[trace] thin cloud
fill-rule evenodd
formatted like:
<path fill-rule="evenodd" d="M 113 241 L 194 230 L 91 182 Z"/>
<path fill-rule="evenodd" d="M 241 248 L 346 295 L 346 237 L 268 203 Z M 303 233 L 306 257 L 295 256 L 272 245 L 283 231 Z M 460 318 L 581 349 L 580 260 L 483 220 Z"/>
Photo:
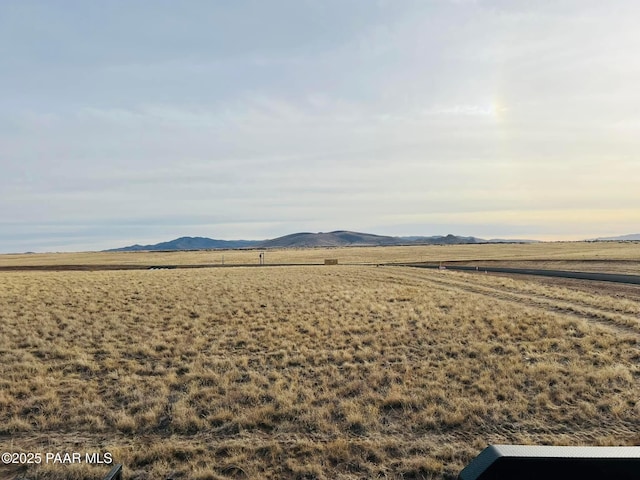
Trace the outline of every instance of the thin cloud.
<path fill-rule="evenodd" d="M 302 229 L 332 230 L 332 224 L 383 233 L 413 225 L 411 234 L 437 234 L 454 227 L 462 234 L 498 237 L 541 234 L 578 238 L 602 225 L 603 234 L 628 233 L 637 217 L 629 206 L 639 204 L 640 194 L 634 181 L 640 174 L 636 158 L 640 143 L 639 126 L 640 40 L 634 20 L 635 2 L 619 1 L 614 8 L 599 2 L 562 1 L 551 4 L 524 2 L 294 2 L 264 5 L 190 3 L 176 15 L 176 6 L 143 1 L 133 6 L 83 4 L 72 10 L 12 1 L 0 5 L 0 38 L 6 69 L 0 80 L 0 190 L 0 251 L 23 250 L 15 240 L 29 238 L 29 249 L 65 246 L 47 237 L 52 219 L 67 233 L 67 249 L 89 245 L 116 246 L 136 236 L 149 242 L 167 240 L 169 235 L 205 235 L 223 238 L 267 238 Z M 130 230 L 131 222 L 144 225 L 144 229 Z M 198 219 L 184 224 L 179 217 Z"/>

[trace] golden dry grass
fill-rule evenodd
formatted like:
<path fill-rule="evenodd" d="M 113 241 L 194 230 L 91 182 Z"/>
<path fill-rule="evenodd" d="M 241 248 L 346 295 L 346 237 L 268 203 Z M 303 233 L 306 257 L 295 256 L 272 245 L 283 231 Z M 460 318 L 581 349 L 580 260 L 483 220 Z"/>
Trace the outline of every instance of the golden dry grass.
<path fill-rule="evenodd" d="M 0 272 L 0 451 L 107 451 L 126 466 L 126 479 L 251 479 L 451 478 L 488 443 L 607 444 L 640 444 L 640 375 L 636 300 L 619 305 L 611 297 L 587 298 L 571 290 L 494 277 L 394 267 L 348 266 L 309 266 L 184 270 L 70 272 Z M 43 465 L 28 469 L 0 468 L 2 478 L 74 479 L 101 478 L 107 467 Z M 597 309 L 599 316 L 579 309 Z"/>
<path fill-rule="evenodd" d="M 386 247 L 359 247 L 280 249 L 266 250 L 266 263 L 322 263 L 327 258 L 336 258 L 342 263 L 372 264 L 394 262 L 490 260 L 535 260 L 549 262 L 568 260 L 629 260 L 640 262 L 640 242 L 554 242 L 552 243 L 523 244 L 433 245 Z M 259 250 L 216 250 L 211 251 L 177 252 L 103 252 L 0 255 L 0 266 L 35 265 L 183 265 L 222 264 L 223 255 L 225 264 L 258 264 Z"/>

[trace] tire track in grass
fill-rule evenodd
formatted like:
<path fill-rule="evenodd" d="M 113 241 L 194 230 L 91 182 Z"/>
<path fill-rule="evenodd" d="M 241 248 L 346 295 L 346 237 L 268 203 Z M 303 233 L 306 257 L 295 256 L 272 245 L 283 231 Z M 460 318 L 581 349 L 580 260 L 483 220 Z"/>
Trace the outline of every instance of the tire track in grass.
<path fill-rule="evenodd" d="M 446 289 L 455 289 L 459 291 L 472 293 L 508 302 L 540 309 L 550 312 L 577 317 L 597 324 L 619 333 L 640 335 L 640 319 L 634 316 L 580 302 L 573 302 L 567 299 L 551 298 L 540 294 L 515 292 L 511 290 L 472 283 L 472 279 L 467 280 L 458 280 L 449 276 L 449 272 L 426 275 L 400 270 L 394 272 L 396 277 L 401 277 L 413 280 L 422 280 L 442 287 Z"/>
<path fill-rule="evenodd" d="M 109 452 L 114 454 L 113 463 L 122 463 L 128 474 L 140 478 L 148 478 L 144 472 L 152 458 L 159 457 L 168 463 L 187 461 L 192 465 L 207 465 L 222 472 L 244 472 L 243 468 L 255 469 L 261 457 L 268 458 L 271 451 L 281 461 L 298 455 L 303 452 L 324 465 L 336 456 L 336 451 L 345 452 L 344 462 L 374 462 L 369 471 L 386 471 L 395 478 L 404 478 L 405 470 L 412 477 L 412 459 L 439 462 L 442 468 L 437 478 L 457 478 L 457 473 L 488 444 L 516 444 L 525 443 L 560 445 L 607 444 L 615 433 L 615 445 L 634 445 L 638 441 L 637 432 L 625 426 L 614 431 L 603 426 L 574 430 L 561 426 L 512 425 L 494 425 L 480 426 L 472 431 L 428 432 L 420 434 L 378 434 L 367 436 L 326 436 L 303 434 L 290 434 L 242 433 L 232 437 L 222 437 L 210 431 L 188 435 L 139 435 L 41 432 L 37 435 L 12 435 L 9 443 L 0 435 L 0 446 L 8 444 L 13 452 L 39 452 L 44 455 L 48 452 Z M 0 465 L 0 478 L 39 478 L 38 469 L 14 465 Z M 62 465 L 59 469 L 45 473 L 47 478 L 58 479 L 66 478 L 68 466 Z M 336 474 L 336 478 L 356 478 L 339 474 L 334 468 L 327 467 L 330 474 Z M 97 465 L 102 475 L 110 465 Z M 399 462 L 401 456 L 408 461 Z M 230 452 L 235 455 L 232 462 Z"/>
<path fill-rule="evenodd" d="M 472 428 L 438 430 L 422 432 L 401 431 L 389 432 L 374 432 L 366 434 L 286 433 L 255 431 L 245 431 L 238 433 L 221 432 L 214 429 L 188 434 L 168 432 L 164 433 L 141 433 L 132 435 L 118 432 L 60 432 L 56 431 L 22 432 L 0 435 L 0 445 L 5 451 L 10 450 L 17 452 L 29 449 L 39 449 L 34 451 L 63 451 L 92 452 L 97 449 L 122 448 L 129 446 L 150 445 L 166 445 L 167 441 L 177 444 L 182 442 L 206 444 L 210 446 L 234 446 L 255 449 L 269 444 L 292 445 L 307 443 L 323 445 L 331 442 L 350 441 L 366 444 L 393 444 L 401 447 L 429 443 L 441 445 L 461 442 L 468 443 L 477 438 L 496 437 L 510 439 L 525 437 L 532 439 L 564 435 L 570 435 L 575 441 L 611 437 L 633 439 L 638 435 L 637 426 L 631 422 L 619 422 L 614 425 L 598 422 L 597 424 L 582 426 L 576 431 L 563 424 L 538 425 L 523 423 L 497 424 L 482 424 Z"/>

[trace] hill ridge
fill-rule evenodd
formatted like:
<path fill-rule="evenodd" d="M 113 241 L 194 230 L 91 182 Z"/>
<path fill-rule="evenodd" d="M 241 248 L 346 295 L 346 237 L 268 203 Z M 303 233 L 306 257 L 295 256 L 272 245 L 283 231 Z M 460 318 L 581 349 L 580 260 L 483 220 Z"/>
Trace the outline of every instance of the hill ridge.
<path fill-rule="evenodd" d="M 330 232 L 296 232 L 272 239 L 262 240 L 221 240 L 204 237 L 183 236 L 170 241 L 147 245 L 134 244 L 129 246 L 111 249 L 104 251 L 169 251 L 192 250 L 227 249 L 256 248 L 301 248 L 324 247 L 357 246 L 381 246 L 431 244 L 460 244 L 513 242 L 514 243 L 529 243 L 534 241 L 526 240 L 485 240 L 471 236 L 458 236 L 453 234 L 429 236 L 389 236 L 345 230 L 335 230 Z"/>

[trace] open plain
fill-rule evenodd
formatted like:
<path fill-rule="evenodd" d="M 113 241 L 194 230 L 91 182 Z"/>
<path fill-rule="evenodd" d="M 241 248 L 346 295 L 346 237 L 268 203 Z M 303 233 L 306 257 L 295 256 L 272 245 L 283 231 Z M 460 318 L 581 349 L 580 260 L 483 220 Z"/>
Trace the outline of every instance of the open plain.
<path fill-rule="evenodd" d="M 639 273 L 640 247 L 637 243 L 560 244 L 350 248 L 266 251 L 266 262 L 299 264 L 250 268 L 231 265 L 257 263 L 257 251 L 0 255 L 0 266 L 49 266 L 51 271 L 0 271 L 0 452 L 107 452 L 125 466 L 125 479 L 405 479 L 452 478 L 485 446 L 492 443 L 529 443 L 567 445 L 640 445 L 640 295 L 634 286 L 595 288 L 593 283 L 376 265 L 393 262 L 493 260 L 592 267 L 601 271 Z M 100 479 L 109 466 L 81 464 L 0 465 L 0 477 L 11 479 Z M 225 268 L 63 271 L 63 265 L 150 265 L 221 264 L 225 256 Z M 338 258 L 339 266 L 318 265 L 325 258 Z"/>

